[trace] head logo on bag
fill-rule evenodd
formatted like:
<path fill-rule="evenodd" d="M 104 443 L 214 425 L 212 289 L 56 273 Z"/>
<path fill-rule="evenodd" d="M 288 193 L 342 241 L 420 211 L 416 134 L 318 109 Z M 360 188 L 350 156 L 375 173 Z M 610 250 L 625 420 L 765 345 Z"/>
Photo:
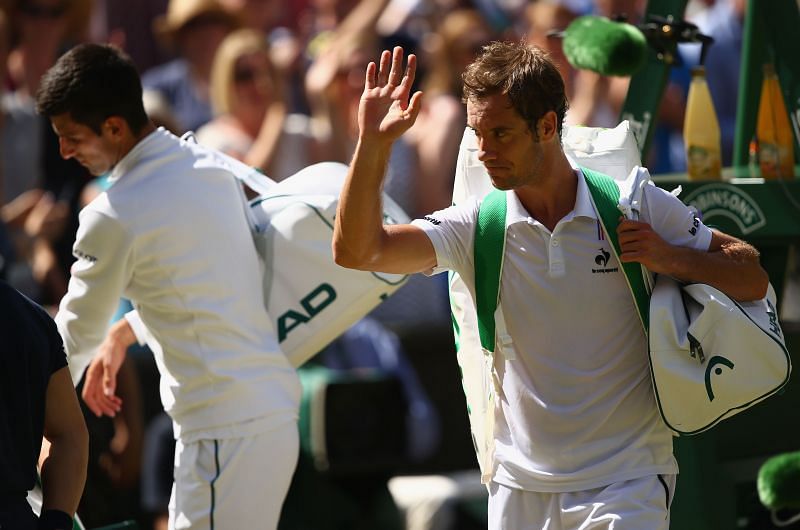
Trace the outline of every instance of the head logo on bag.
<path fill-rule="evenodd" d="M 648 337 L 651 375 L 656 399 L 662 416 L 667 426 L 677 433 L 686 435 L 699 433 L 773 395 L 786 385 L 791 371 L 791 359 L 781 336 L 774 304 L 775 292 L 770 283 L 765 298 L 744 302 L 735 301 L 710 285 L 699 283 L 682 284 L 667 275 L 657 275 L 649 300 L 649 306 L 638 302 L 647 298 L 646 276 L 634 268 L 625 272 L 632 294 L 642 317 Z M 617 220 L 622 207 L 638 202 L 635 196 L 622 197 L 621 190 L 609 177 L 584 170 L 591 194 L 610 239 L 615 240 Z M 730 200 L 729 205 L 737 205 L 742 212 L 745 202 Z M 643 189 L 634 185 L 631 190 Z M 618 251 L 616 240 L 613 248 Z"/>
<path fill-rule="evenodd" d="M 722 356 L 714 356 L 709 360 L 708 365 L 705 371 L 705 385 L 707 394 L 710 402 L 714 400 L 714 394 L 711 382 L 711 370 L 715 367 L 714 373 L 720 376 L 723 372 L 722 367 L 716 367 L 718 364 L 722 364 L 732 370 L 734 367 L 734 363 Z"/>

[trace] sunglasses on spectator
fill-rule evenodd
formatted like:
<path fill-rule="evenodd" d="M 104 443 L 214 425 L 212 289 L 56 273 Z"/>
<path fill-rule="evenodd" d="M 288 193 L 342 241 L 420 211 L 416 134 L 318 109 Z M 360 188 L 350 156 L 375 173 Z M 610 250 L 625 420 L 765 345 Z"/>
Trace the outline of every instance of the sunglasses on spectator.
<path fill-rule="evenodd" d="M 20 12 L 25 15 L 32 18 L 49 19 L 56 19 L 61 17 L 66 13 L 67 9 L 66 5 L 62 4 L 55 6 L 50 6 L 40 5 L 33 3 L 23 3 L 20 7 Z"/>
<path fill-rule="evenodd" d="M 267 78 L 269 77 L 269 73 L 259 69 L 247 68 L 235 68 L 233 78 L 235 82 L 243 84 L 252 82 L 259 78 L 265 77 Z"/>

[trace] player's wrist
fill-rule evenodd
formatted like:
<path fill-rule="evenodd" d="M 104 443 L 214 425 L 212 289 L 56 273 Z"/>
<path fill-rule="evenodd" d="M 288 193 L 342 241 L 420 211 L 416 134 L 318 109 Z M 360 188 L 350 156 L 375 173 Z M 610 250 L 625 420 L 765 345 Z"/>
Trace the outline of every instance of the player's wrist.
<path fill-rule="evenodd" d="M 110 331 L 109 335 L 116 343 L 126 347 L 132 345 L 137 342 L 137 338 L 129 322 L 124 318 L 122 318 L 115 323 Z"/>

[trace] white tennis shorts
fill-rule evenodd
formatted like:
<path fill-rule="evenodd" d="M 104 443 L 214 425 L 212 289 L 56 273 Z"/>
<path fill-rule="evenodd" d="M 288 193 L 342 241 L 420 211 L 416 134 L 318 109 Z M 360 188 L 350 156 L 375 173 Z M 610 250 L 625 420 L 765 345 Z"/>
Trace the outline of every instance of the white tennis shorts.
<path fill-rule="evenodd" d="M 290 422 L 273 430 L 255 435 L 238 438 L 211 440 L 204 439 L 187 443 L 177 440 L 175 458 L 175 480 L 169 505 L 169 530 L 189 529 L 200 530 L 254 529 L 274 530 L 277 526 L 282 506 L 296 466 L 299 448 L 299 439 L 296 422 Z"/>
<path fill-rule="evenodd" d="M 676 475 L 653 475 L 580 492 L 558 493 L 543 493 L 514 489 L 492 482 L 490 488 L 488 530 L 669 530 L 669 507 L 674 496 Z"/>

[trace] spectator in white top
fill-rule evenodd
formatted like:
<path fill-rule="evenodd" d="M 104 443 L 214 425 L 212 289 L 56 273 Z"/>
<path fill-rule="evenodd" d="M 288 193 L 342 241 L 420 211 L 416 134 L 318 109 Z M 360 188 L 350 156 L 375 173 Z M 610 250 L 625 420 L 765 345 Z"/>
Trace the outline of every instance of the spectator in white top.
<path fill-rule="evenodd" d="M 315 143 L 307 116 L 290 112 L 286 100 L 287 82 L 271 59 L 269 43 L 263 33 L 252 29 L 240 29 L 228 35 L 217 50 L 211 72 L 211 102 L 216 117 L 197 131 L 197 141 L 203 145 L 217 149 L 261 170 L 275 181 L 280 181 L 318 160 L 315 154 Z"/>

